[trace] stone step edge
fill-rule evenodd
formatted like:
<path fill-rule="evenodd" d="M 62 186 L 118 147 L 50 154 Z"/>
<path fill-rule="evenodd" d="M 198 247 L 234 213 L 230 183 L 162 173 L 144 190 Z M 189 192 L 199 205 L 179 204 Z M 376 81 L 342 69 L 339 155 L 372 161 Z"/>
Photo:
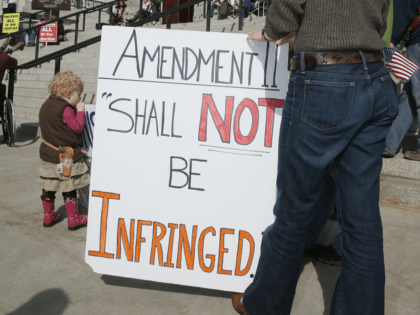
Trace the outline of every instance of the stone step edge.
<path fill-rule="evenodd" d="M 380 188 L 380 203 L 384 205 L 388 205 L 397 206 L 401 208 L 408 209 L 412 211 L 420 212 L 420 181 L 418 180 L 411 179 L 397 176 L 381 175 Z"/>

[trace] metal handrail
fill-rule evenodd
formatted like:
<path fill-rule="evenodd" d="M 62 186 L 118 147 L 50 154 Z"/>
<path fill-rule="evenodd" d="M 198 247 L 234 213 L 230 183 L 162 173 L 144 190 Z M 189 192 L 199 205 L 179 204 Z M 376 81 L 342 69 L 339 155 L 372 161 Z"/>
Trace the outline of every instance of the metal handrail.
<path fill-rule="evenodd" d="M 28 69 L 37 66 L 54 59 L 55 61 L 55 73 L 60 72 L 60 65 L 62 57 L 67 54 L 78 51 L 83 48 L 99 42 L 101 39 L 102 35 L 97 36 L 79 43 L 77 43 L 77 35 L 76 35 L 75 42 L 73 46 L 62 49 L 42 57 L 38 58 L 37 54 L 35 59 L 9 70 L 9 78 L 13 78 L 15 73 L 16 69 Z M 171 28 L 171 18 L 172 14 L 200 3 L 202 2 L 206 3 L 207 12 L 210 13 L 211 0 L 190 0 L 190 1 L 152 16 L 145 18 L 133 23 L 127 24 L 127 26 L 132 27 L 141 26 L 150 22 L 166 17 L 167 19 L 167 28 Z M 81 11 L 68 15 L 65 17 L 55 19 L 46 23 L 40 24 L 35 27 L 32 27 L 12 34 L 16 34 L 39 27 L 44 25 L 49 24 L 61 19 L 77 15 L 76 26 L 76 33 L 78 28 L 78 19 L 80 14 L 85 14 L 90 11 L 94 12 L 106 6 L 111 6 L 120 0 L 114 0 L 116 1 L 109 2 L 103 5 Z M 14 83 L 14 79 L 9 79 L 8 92 L 8 98 L 13 101 Z M 210 31 L 210 14 L 207 14 L 206 19 L 206 31 Z M 242 0 L 239 0 L 240 3 L 239 10 L 240 17 L 242 17 Z M 242 31 L 242 23 L 239 23 L 238 30 Z M 39 41 L 37 36 L 37 47 L 38 49 Z M 0 39 L 5 37 L 0 36 Z"/>

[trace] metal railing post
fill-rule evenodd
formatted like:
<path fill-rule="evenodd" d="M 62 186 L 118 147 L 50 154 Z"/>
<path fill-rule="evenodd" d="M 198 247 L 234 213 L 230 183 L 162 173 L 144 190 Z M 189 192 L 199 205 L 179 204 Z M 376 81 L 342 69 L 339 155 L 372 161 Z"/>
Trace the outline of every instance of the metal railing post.
<path fill-rule="evenodd" d="M 8 93 L 7 97 L 13 102 L 14 86 L 14 80 L 15 68 L 11 68 L 9 71 L 9 80 L 8 89 Z"/>
<path fill-rule="evenodd" d="M 61 61 L 62 57 L 59 57 L 55 59 L 55 66 L 54 73 L 55 75 L 60 72 Z"/>
<path fill-rule="evenodd" d="M 239 0 L 239 21 L 238 30 L 241 31 L 243 30 L 243 15 L 242 17 L 243 9 L 243 0 Z"/>
<path fill-rule="evenodd" d="M 171 14 L 167 16 L 167 24 L 166 22 L 167 26 L 166 24 L 166 29 L 171 29 Z"/>
<path fill-rule="evenodd" d="M 203 3 L 203 18 L 206 18 L 206 10 L 207 6 L 206 3 Z"/>
<path fill-rule="evenodd" d="M 76 28 L 75 32 L 74 45 L 76 45 L 78 40 L 78 36 L 79 22 L 79 15 L 76 15 L 76 22 L 75 26 Z"/>
<path fill-rule="evenodd" d="M 112 3 L 109 7 L 109 23 L 111 26 L 112 18 Z"/>
<path fill-rule="evenodd" d="M 36 42 L 35 53 L 35 60 L 37 60 L 39 55 L 39 39 L 40 33 L 40 29 L 39 27 L 38 32 L 35 37 Z"/>
<path fill-rule="evenodd" d="M 211 12 L 211 0 L 207 0 L 206 3 L 207 8 L 206 25 L 206 31 L 209 32 L 210 32 L 210 28 Z M 203 4 L 204 6 L 204 3 Z"/>
<path fill-rule="evenodd" d="M 86 13 L 83 13 L 83 32 L 85 32 L 85 25 L 86 17 Z"/>
<path fill-rule="evenodd" d="M 100 26 L 101 20 L 101 10 L 98 10 L 99 14 L 98 15 L 98 23 Z"/>

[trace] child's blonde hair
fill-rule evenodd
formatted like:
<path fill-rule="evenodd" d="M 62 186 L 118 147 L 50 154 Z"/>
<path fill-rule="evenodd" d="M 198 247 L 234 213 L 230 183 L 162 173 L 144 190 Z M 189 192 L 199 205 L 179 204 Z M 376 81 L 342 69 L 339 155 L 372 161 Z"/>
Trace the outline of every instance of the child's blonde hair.
<path fill-rule="evenodd" d="M 50 82 L 48 86 L 48 90 L 50 94 L 66 98 L 70 98 L 73 91 L 77 91 L 80 95 L 83 91 L 84 85 L 81 79 L 75 74 L 71 71 L 67 71 L 65 72 L 56 74 Z"/>

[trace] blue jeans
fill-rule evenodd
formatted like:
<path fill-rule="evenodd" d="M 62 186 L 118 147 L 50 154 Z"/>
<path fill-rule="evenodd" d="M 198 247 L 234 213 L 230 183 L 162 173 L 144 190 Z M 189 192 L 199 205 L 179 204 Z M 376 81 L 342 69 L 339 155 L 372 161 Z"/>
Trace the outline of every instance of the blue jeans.
<path fill-rule="evenodd" d="M 313 244 L 325 223 L 335 201 L 337 206 L 337 219 L 342 232 L 336 236 L 334 247 L 342 258 L 341 274 L 336 285 L 330 315 L 384 315 L 384 292 L 385 280 L 382 227 L 379 209 L 379 176 L 382 166 L 382 153 L 385 147 L 385 138 L 398 111 L 397 97 L 394 84 L 383 62 L 366 63 L 362 52 L 363 64 L 317 66 L 309 70 L 292 71 L 283 111 L 280 135 L 277 185 L 279 194 L 274 208 L 275 222 L 264 231 L 259 262 L 253 282 L 245 291 L 243 300 L 247 315 L 277 315 L 290 314 L 303 257 L 305 244 Z M 301 65 L 305 63 L 301 55 Z"/>
<path fill-rule="evenodd" d="M 31 44 L 35 44 L 36 35 L 36 31 L 34 30 L 32 30 L 31 33 L 29 40 L 30 45 Z"/>
<path fill-rule="evenodd" d="M 399 103 L 400 111 L 398 116 L 395 120 L 386 139 L 386 150 L 392 154 L 396 154 L 403 139 L 415 118 L 420 115 L 420 71 L 416 71 L 409 82 L 405 82 L 403 90 L 400 96 Z M 407 57 L 409 58 L 418 64 L 420 64 L 420 44 L 414 44 L 407 47 Z M 418 140 L 420 147 L 420 132 Z M 416 151 L 420 153 L 420 148 Z"/>

